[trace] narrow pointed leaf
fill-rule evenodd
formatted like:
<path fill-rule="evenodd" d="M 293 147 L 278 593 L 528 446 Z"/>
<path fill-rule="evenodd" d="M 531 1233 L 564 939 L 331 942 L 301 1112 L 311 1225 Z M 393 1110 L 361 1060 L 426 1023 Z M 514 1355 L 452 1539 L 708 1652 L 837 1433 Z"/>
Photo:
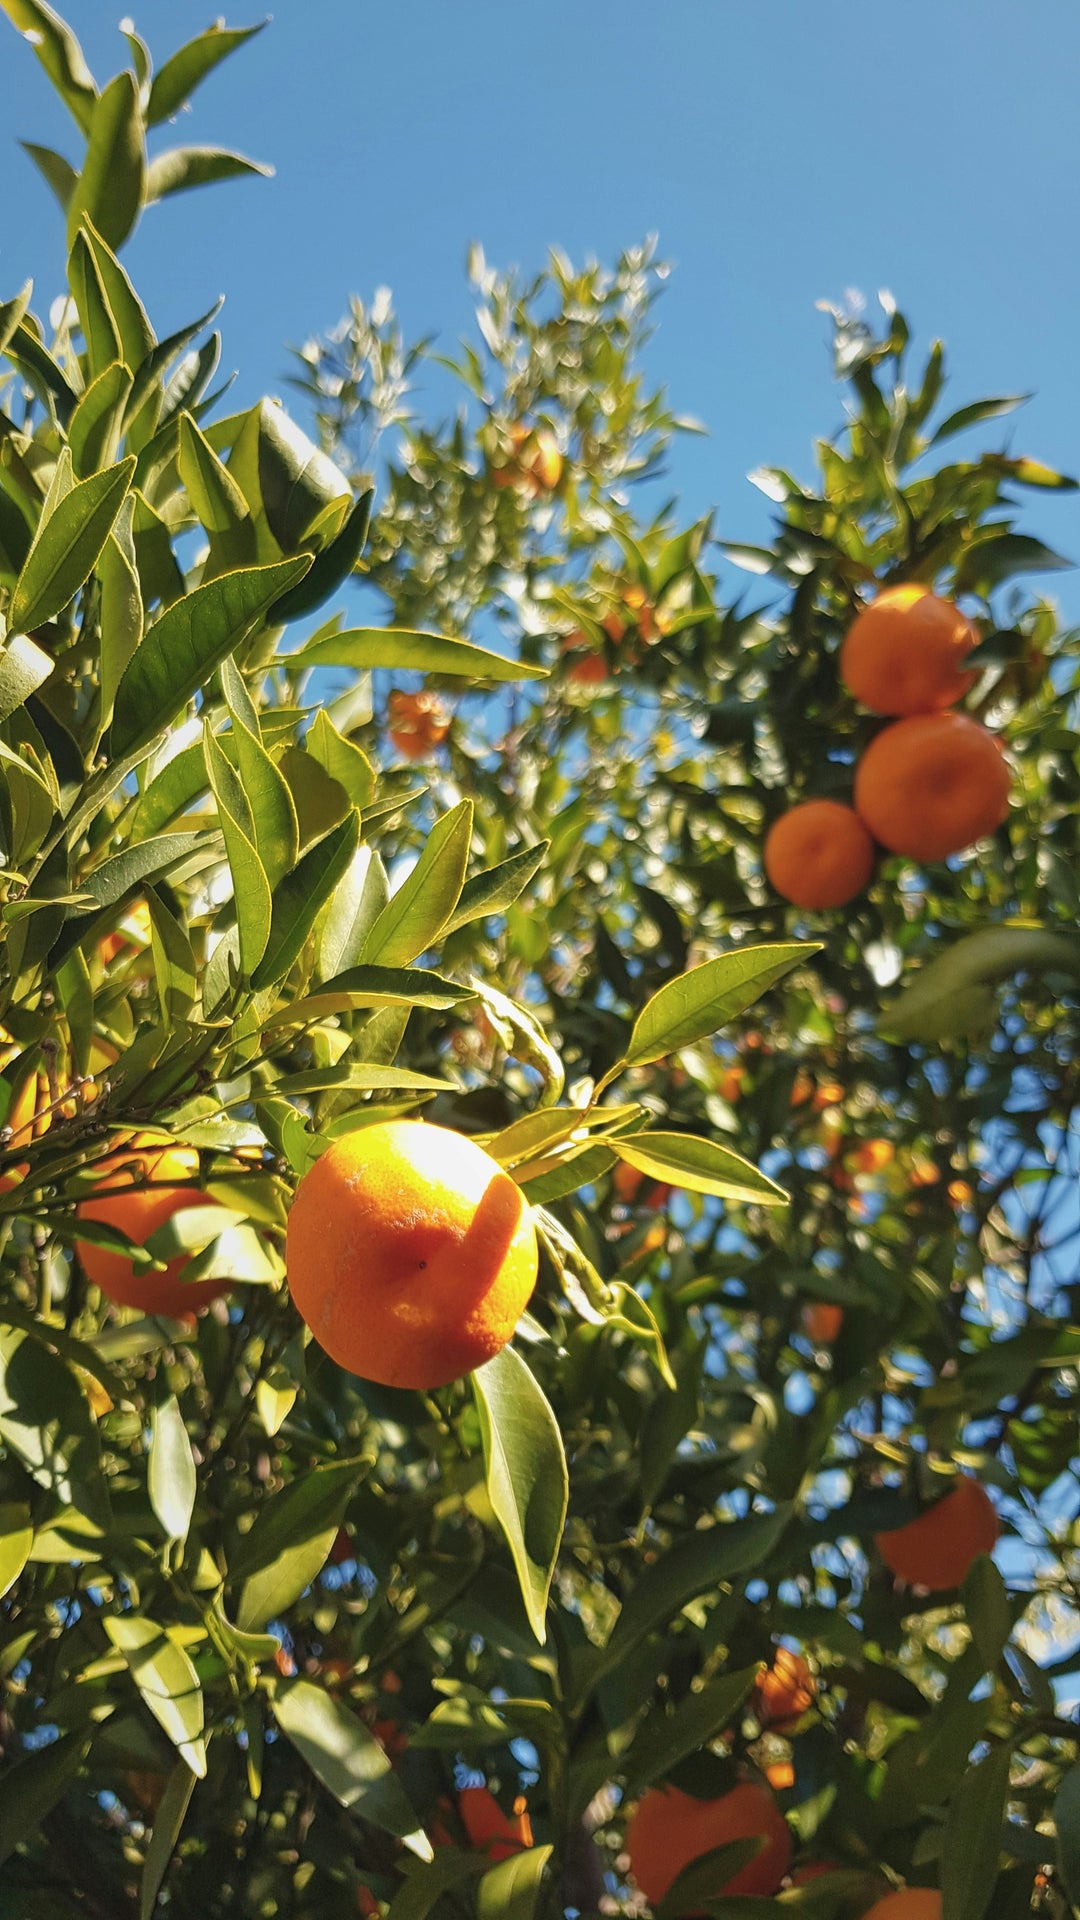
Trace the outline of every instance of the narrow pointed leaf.
<path fill-rule="evenodd" d="M 687 1134 L 647 1130 L 627 1137 L 610 1139 L 607 1143 L 623 1161 L 655 1179 L 692 1191 L 743 1202 L 767 1205 L 785 1205 L 789 1199 L 787 1193 L 740 1156 L 712 1140 Z"/>
<path fill-rule="evenodd" d="M 124 1658 L 144 1702 L 194 1773 L 203 1778 L 206 1772 L 203 1695 L 196 1671 L 187 1653 L 170 1639 L 162 1627 L 150 1618 L 133 1614 L 105 1618 L 103 1624 L 108 1637 Z"/>
<path fill-rule="evenodd" d="M 530 881 L 542 866 L 550 845 L 546 839 L 534 847 L 522 850 L 488 871 L 474 876 L 465 882 L 456 908 L 442 930 L 444 936 L 461 926 L 500 912 L 517 900 Z"/>
<path fill-rule="evenodd" d="M 27 36 L 52 83 L 84 134 L 89 134 L 98 91 L 76 36 L 59 14 L 43 0 L 0 0 L 4 10 L 17 29 Z"/>
<path fill-rule="evenodd" d="M 114 76 L 94 104 L 86 151 L 78 183 L 68 208 L 68 237 L 71 242 L 84 215 L 88 216 L 106 243 L 116 249 L 126 240 L 136 222 L 143 200 L 146 164 L 143 123 L 139 105 L 138 88 L 133 74 L 126 70 Z"/>
<path fill-rule="evenodd" d="M 434 944 L 457 905 L 461 895 L 472 837 L 473 810 L 471 801 L 463 801 L 434 824 L 417 865 L 388 902 L 370 932 L 360 959 L 365 963 L 390 967 L 407 966 Z"/>
<path fill-rule="evenodd" d="M 354 1811 L 372 1824 L 402 1839 L 421 1859 L 430 1860 L 434 1854 L 400 1781 L 378 1740 L 354 1712 L 309 1681 L 296 1679 L 279 1685 L 274 1700 L 274 1713 L 280 1727 L 325 1788 L 344 1807 Z"/>
<path fill-rule="evenodd" d="M 795 966 L 820 949 L 813 943 L 740 948 L 694 968 L 661 988 L 645 1005 L 635 1022 L 624 1065 L 649 1064 L 718 1030 L 752 1003 Z"/>
<path fill-rule="evenodd" d="M 45 682 L 54 670 L 54 661 L 26 635 L 14 633 L 0 650 L 0 721 L 6 720 Z"/>
<path fill-rule="evenodd" d="M 951 1800 L 942 1849 L 942 1920 L 983 1920 L 990 1910 L 998 1874 L 1001 1838 L 1010 1775 L 1011 1749 L 1004 1743 L 965 1771 Z"/>
<path fill-rule="evenodd" d="M 75 596 L 93 570 L 129 488 L 137 461 L 132 456 L 74 485 L 40 527 L 21 572 L 12 598 L 11 623 L 17 630 L 28 631 L 53 619 Z"/>
<path fill-rule="evenodd" d="M 249 176 L 270 177 L 275 169 L 231 151 L 197 146 L 184 146 L 170 149 L 154 157 L 149 163 L 146 176 L 145 200 L 148 205 L 179 192 L 236 177 Z"/>
<path fill-rule="evenodd" d="M 210 72 L 236 49 L 263 30 L 264 22 L 248 28 L 228 29 L 219 21 L 189 41 L 163 63 L 153 80 L 147 110 L 147 125 L 153 126 L 175 115 Z"/>
<path fill-rule="evenodd" d="M 145 1851 L 139 1890 L 139 1920 L 152 1920 L 158 1897 L 175 1850 L 196 1784 L 196 1776 L 184 1760 L 179 1760 L 168 1779 L 160 1801 L 154 1813 L 151 1836 Z"/>
<path fill-rule="evenodd" d="M 151 1505 L 168 1538 L 178 1542 L 186 1541 L 195 1502 L 196 1490 L 196 1472 L 187 1430 L 175 1396 L 169 1395 L 152 1411 L 148 1482 Z"/>
<path fill-rule="evenodd" d="M 568 1476 L 561 1436 L 554 1415 L 530 1368 L 509 1345 L 470 1376 L 481 1425 L 487 1493 L 511 1551 L 529 1623 L 539 1643 L 545 1642 L 547 1599 L 561 1542 L 568 1501 Z"/>
<path fill-rule="evenodd" d="M 547 671 L 473 645 L 441 635 L 404 629 L 351 629 L 311 642 L 292 658 L 299 666 L 332 665 L 362 670 L 393 668 L 494 682 L 547 678 Z"/>
<path fill-rule="evenodd" d="M 270 935 L 264 956 L 251 982 L 257 992 L 283 978 L 297 959 L 322 909 L 346 871 L 359 840 L 359 816 L 354 810 L 335 828 L 310 848 L 275 890 Z"/>

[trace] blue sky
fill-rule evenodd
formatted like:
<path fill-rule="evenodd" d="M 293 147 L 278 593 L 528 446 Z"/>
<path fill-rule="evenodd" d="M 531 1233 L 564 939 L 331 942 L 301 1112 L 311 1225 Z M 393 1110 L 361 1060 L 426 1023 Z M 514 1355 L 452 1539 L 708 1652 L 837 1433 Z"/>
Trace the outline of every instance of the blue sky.
<path fill-rule="evenodd" d="M 277 167 L 275 179 L 213 188 L 150 211 L 125 256 L 160 334 L 187 321 L 225 291 L 225 364 L 239 367 L 238 404 L 284 388 L 285 346 L 334 323 L 351 292 L 391 286 L 408 335 L 435 329 L 449 348 L 471 318 L 463 267 L 468 241 L 479 238 L 493 263 L 541 264 L 548 243 L 604 258 L 653 229 L 675 267 L 649 360 L 677 407 L 708 422 L 712 438 L 680 442 L 672 475 L 691 515 L 715 505 L 724 537 L 755 540 L 767 531 L 768 506 L 744 478 L 763 462 L 811 474 L 813 439 L 840 419 L 817 299 L 890 287 L 923 342 L 940 333 L 950 348 L 952 406 L 985 393 L 1035 390 L 1034 403 L 984 436 L 1071 470 L 1080 467 L 1080 395 L 1074 367 L 1080 295 L 1075 91 L 1080 62 L 1080 9 L 1062 0 L 1029 11 L 1005 0 L 910 0 L 902 10 L 871 16 L 840 0 L 548 0 L 542 8 L 489 0 L 401 0 L 390 10 L 351 0 L 282 0 L 270 27 L 207 82 L 171 140 L 232 145 Z M 60 286 L 62 223 L 15 137 L 78 148 L 31 50 L 0 19 L 0 68 L 7 110 L 1 151 L 0 294 L 35 276 L 40 312 Z M 123 63 L 127 50 L 116 29 L 124 0 L 68 0 L 65 8 L 100 81 Z M 209 0 L 144 0 L 134 18 L 159 60 L 211 19 Z M 1080 559 L 1079 497 L 1028 496 L 1024 526 Z M 1080 574 L 1048 582 L 1068 618 L 1080 618 Z M 259 19 L 255 10 L 228 15 L 231 25 Z"/>

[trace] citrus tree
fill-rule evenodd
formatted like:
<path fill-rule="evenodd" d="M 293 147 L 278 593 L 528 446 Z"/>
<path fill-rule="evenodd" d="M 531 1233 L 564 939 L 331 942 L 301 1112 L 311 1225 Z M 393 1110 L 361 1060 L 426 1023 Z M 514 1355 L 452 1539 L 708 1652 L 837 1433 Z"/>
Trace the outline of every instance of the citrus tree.
<path fill-rule="evenodd" d="M 904 320 L 832 316 L 849 420 L 809 487 L 780 471 L 755 476 L 778 509 L 773 545 L 726 552 L 762 580 L 761 607 L 727 604 L 711 527 L 633 508 L 682 426 L 639 363 L 663 269 L 649 247 L 580 271 L 559 256 L 531 283 L 472 259 L 480 333 L 451 364 L 464 398 L 449 426 L 413 416 L 408 347 L 385 300 L 362 305 L 293 360 L 306 428 L 274 401 L 224 414 L 213 311 L 161 342 L 119 257 L 141 210 L 170 192 L 259 170 L 240 155 L 168 145 L 167 123 L 250 30 L 214 26 L 159 67 L 128 22 L 129 68 L 99 87 L 67 26 L 40 0 L 1 0 L 72 114 L 78 159 L 31 147 L 68 220 L 68 288 L 49 334 L 23 291 L 0 309 L 0 834 L 4 842 L 0 1340 L 0 1915 L 293 1916 L 642 1912 L 965 1920 L 1073 1911 L 1080 1896 L 1077 1729 L 1054 1689 L 1075 1632 L 1076 863 L 1075 640 L 1020 583 L 1059 560 L 1015 522 L 1021 490 L 1071 485 L 1033 460 L 989 452 L 941 466 L 938 448 L 1012 406 L 1001 398 L 943 413 L 941 348 L 914 374 Z M 952 703 L 906 715 L 894 691 L 927 625 Z M 859 676 L 851 634 L 880 591 L 898 661 L 878 687 Z M 862 851 L 821 887 L 838 836 L 806 834 L 805 803 L 830 802 Z"/>

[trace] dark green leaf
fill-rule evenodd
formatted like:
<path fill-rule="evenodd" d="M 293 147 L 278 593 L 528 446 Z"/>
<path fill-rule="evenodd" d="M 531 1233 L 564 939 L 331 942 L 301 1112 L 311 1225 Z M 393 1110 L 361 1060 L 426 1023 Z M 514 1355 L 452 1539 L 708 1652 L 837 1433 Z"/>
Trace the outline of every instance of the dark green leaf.
<path fill-rule="evenodd" d="M 227 656 L 252 630 L 284 587 L 301 577 L 309 564 L 307 555 L 281 562 L 227 574 L 197 588 L 169 607 L 149 629 L 122 678 L 117 692 L 112 730 L 112 751 L 115 758 L 124 758 L 169 724 Z"/>
<path fill-rule="evenodd" d="M 194 1789 L 196 1777 L 184 1760 L 179 1760 L 168 1779 L 160 1801 L 154 1813 L 152 1832 L 144 1855 L 139 1894 L 139 1920 L 152 1920 L 158 1896 L 179 1838 Z"/>
<path fill-rule="evenodd" d="M 20 145 L 31 159 L 57 199 L 63 211 L 67 211 L 78 180 L 77 173 L 65 157 L 53 149 L 27 141 L 19 141 Z"/>
<path fill-rule="evenodd" d="M 276 603 L 270 612 L 274 622 L 282 624 L 303 617 L 319 608 L 349 577 L 363 549 L 367 536 L 374 494 L 369 489 L 354 503 L 341 530 L 333 540 L 317 554 L 308 575 Z"/>
<path fill-rule="evenodd" d="M 982 1920 L 990 1910 L 998 1873 L 1002 1827 L 1009 1784 L 1011 1751 L 1007 1744 L 1001 1744 L 975 1765 L 967 1769 L 951 1799 L 942 1849 L 942 1920 Z"/>
<path fill-rule="evenodd" d="M 75 475 L 80 478 L 88 477 L 115 462 L 119 448 L 124 411 L 132 384 L 132 377 L 127 367 L 117 360 L 102 371 L 81 396 L 69 422 L 69 438 Z"/>
<path fill-rule="evenodd" d="M 1064 1775 L 1054 1803 L 1054 1820 L 1056 1831 L 1056 1852 L 1059 1869 L 1070 1901 L 1074 1908 L 1080 1907 L 1080 1766 L 1073 1766 Z M 1045 1859 L 1045 1854 L 1040 1854 L 1040 1862 Z"/>
<path fill-rule="evenodd" d="M 133 456 L 78 483 L 59 500 L 51 514 L 42 521 L 16 585 L 11 605 L 11 624 L 20 631 L 28 631 L 49 621 L 71 601 L 93 570 L 129 488 L 136 464 Z"/>
<path fill-rule="evenodd" d="M 0 1778 L 0 1866 L 9 1859 L 17 1847 L 35 1834 L 41 1822 L 60 1800 L 73 1780 L 90 1744 L 90 1735 L 74 1730 L 27 1756 Z M 9 5 L 11 0 L 0 0 L 0 4 Z"/>
<path fill-rule="evenodd" d="M 10 635 L 7 642 L 0 651 L 0 722 L 8 719 L 48 678 L 54 670 L 53 660 L 27 636 L 15 633 Z"/>
<path fill-rule="evenodd" d="M 345 873 L 359 840 L 359 816 L 353 809 L 344 821 L 310 848 L 275 890 L 270 934 L 266 952 L 251 982 L 257 992 L 283 979 L 299 955 L 321 911 Z"/>
<path fill-rule="evenodd" d="M 751 1164 L 713 1140 L 686 1134 L 650 1130 L 611 1140 L 610 1144 L 618 1157 L 645 1174 L 692 1191 L 732 1200 L 773 1206 L 787 1204 L 788 1195 Z"/>
<path fill-rule="evenodd" d="M 1002 1575 L 989 1555 L 981 1554 L 976 1557 L 963 1582 L 962 1595 L 965 1612 L 975 1645 L 987 1671 L 995 1673 L 1011 1633 L 1012 1621 L 1008 1594 Z"/>
<path fill-rule="evenodd" d="M 477 875 L 465 882 L 456 908 L 441 931 L 444 937 L 459 927 L 502 911 L 516 900 L 543 864 L 550 842 L 545 840 L 534 847 L 522 850 L 488 871 Z"/>
<path fill-rule="evenodd" d="M 104 1619 L 102 1623 L 111 1642 L 123 1656 L 144 1702 L 191 1770 L 203 1779 L 206 1772 L 203 1697 L 198 1675 L 187 1653 L 170 1638 L 160 1624 L 143 1616 L 128 1613 Z"/>
<path fill-rule="evenodd" d="M 696 1692 L 689 1693 L 670 1713 L 656 1708 L 646 1714 L 621 1764 L 626 1776 L 626 1792 L 635 1797 L 654 1782 L 663 1779 L 680 1760 L 710 1743 L 728 1726 L 752 1689 L 759 1668 L 755 1665 L 711 1681 Z"/>
<path fill-rule="evenodd" d="M 992 398 L 972 403 L 950 414 L 935 430 L 927 444 L 931 446 L 938 444 L 946 438 L 987 420 L 1009 414 L 1027 402 L 1031 397 L 1028 393 Z"/>

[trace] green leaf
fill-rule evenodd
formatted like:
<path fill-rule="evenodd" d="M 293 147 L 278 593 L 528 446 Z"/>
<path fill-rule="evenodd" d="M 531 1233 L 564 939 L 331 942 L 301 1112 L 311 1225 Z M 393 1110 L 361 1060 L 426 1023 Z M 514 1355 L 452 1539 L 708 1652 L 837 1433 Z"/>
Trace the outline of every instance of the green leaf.
<path fill-rule="evenodd" d="M 89 477 L 115 462 L 119 448 L 124 410 L 132 387 L 132 375 L 121 362 L 116 361 L 102 371 L 81 396 L 69 422 L 69 438 L 75 474 L 81 478 Z"/>
<path fill-rule="evenodd" d="M 21 1329 L 3 1326 L 0 1330 L 0 1436 L 38 1485 L 48 1490 L 64 1506 L 81 1506 L 95 1522 L 108 1518 L 107 1496 L 101 1474 L 98 1431 L 83 1394 L 68 1364 Z"/>
<path fill-rule="evenodd" d="M 956 571 L 953 589 L 958 593 L 970 591 L 986 597 L 998 586 L 1017 575 L 1072 568 L 1072 562 L 1050 549 L 1034 537 L 1013 532 L 1007 528 L 989 537 L 979 538 L 969 548 Z M 991 530 L 984 528 L 982 533 L 989 534 Z"/>
<path fill-rule="evenodd" d="M 473 812 L 472 802 L 465 799 L 432 826 L 419 861 L 375 921 L 360 958 L 364 963 L 392 967 L 406 966 L 433 946 L 460 900 L 472 838 Z"/>
<path fill-rule="evenodd" d="M 112 730 L 113 757 L 124 758 L 168 726 L 225 658 L 249 634 L 284 587 L 301 577 L 310 563 L 306 555 L 278 563 L 229 573 L 200 586 L 170 606 L 149 629 L 122 678 L 117 692 Z"/>
<path fill-rule="evenodd" d="M 18 143 L 31 159 L 54 194 L 63 211 L 67 211 L 78 180 L 76 171 L 62 154 L 53 149 L 23 140 Z"/>
<path fill-rule="evenodd" d="M 375 793 L 376 781 L 375 771 L 364 752 L 343 736 L 335 727 L 324 709 L 319 709 L 305 740 L 306 749 L 343 788 L 351 803 L 362 810 L 371 805 Z"/>
<path fill-rule="evenodd" d="M 329 906 L 320 934 L 318 971 L 327 984 L 341 989 L 343 973 L 354 971 L 369 934 L 389 900 L 389 886 L 383 862 L 370 846 L 360 844 L 355 851 Z M 375 969 L 382 974 L 396 972 L 391 969 Z"/>
<path fill-rule="evenodd" d="M 950 414 L 935 430 L 927 444 L 932 447 L 951 436 L 986 420 L 1009 414 L 1027 402 L 1031 397 L 1028 393 L 986 399 L 970 404 Z"/>
<path fill-rule="evenodd" d="M 785 1505 L 768 1514 L 755 1514 L 743 1520 L 723 1520 L 706 1529 L 696 1529 L 679 1540 L 642 1573 L 629 1594 L 606 1648 L 598 1655 L 590 1676 L 593 1680 L 616 1667 L 652 1631 L 664 1625 L 693 1598 L 752 1569 L 760 1572 L 791 1521 L 792 1508 Z"/>
<path fill-rule="evenodd" d="M 151 1505 L 169 1540 L 182 1543 L 186 1540 L 194 1508 L 196 1492 L 196 1470 L 186 1427 L 175 1396 L 170 1394 L 153 1409 L 151 1416 L 151 1436 L 148 1475 L 148 1488 Z"/>
<path fill-rule="evenodd" d="M 0 1866 L 9 1859 L 18 1846 L 34 1836 L 43 1820 L 64 1795 L 75 1776 L 90 1745 L 90 1735 L 79 1731 L 72 1731 L 32 1753 L 0 1777 Z M 10 10 L 11 0 L 0 0 Z"/>
<path fill-rule="evenodd" d="M 184 1760 L 179 1760 L 170 1774 L 160 1801 L 154 1814 L 152 1831 L 144 1856 L 139 1892 L 139 1920 L 152 1920 L 159 1894 L 175 1850 L 196 1783 L 196 1776 Z"/>
<path fill-rule="evenodd" d="M 113 363 L 124 361 L 118 326 L 111 311 L 89 238 L 86 222 L 76 235 L 69 254 L 68 277 L 86 347 L 86 354 L 91 381 Z"/>
<path fill-rule="evenodd" d="M 964 1608 L 975 1646 L 987 1672 L 995 1673 L 1011 1633 L 1012 1621 L 1008 1594 L 1002 1575 L 989 1554 L 979 1554 L 973 1562 L 963 1582 L 962 1593 Z"/>
<path fill-rule="evenodd" d="M 400 1781 L 379 1742 L 355 1713 L 309 1681 L 298 1679 L 279 1684 L 274 1697 L 274 1713 L 281 1729 L 322 1784 L 340 1804 L 382 1830 L 402 1839 L 407 1847 L 425 1861 L 433 1858 L 433 1852 Z"/>
<path fill-rule="evenodd" d="M 99 731 L 104 731 L 110 720 L 120 679 L 143 637 L 144 607 L 136 560 L 133 529 L 134 499 L 130 493 L 125 499 L 112 529 L 97 561 L 96 572 L 101 594 L 100 641 L 100 698 Z"/>
<path fill-rule="evenodd" d="M 137 461 L 132 456 L 91 476 L 71 488 L 40 525 L 13 593 L 10 623 L 18 630 L 29 631 L 55 617 L 72 599 L 91 574 L 128 491 Z"/>
<path fill-rule="evenodd" d="M 710 1681 L 697 1692 L 688 1693 L 670 1712 L 655 1708 L 645 1715 L 620 1766 L 626 1777 L 626 1793 L 634 1798 L 655 1781 L 664 1779 L 678 1762 L 713 1741 L 729 1724 L 750 1693 L 758 1672 L 757 1664 Z"/>
<path fill-rule="evenodd" d="M 1057 1861 L 1067 1894 L 1074 1909 L 1080 1906 L 1080 1766 L 1073 1766 L 1064 1775 L 1054 1803 L 1054 1815 Z"/>
<path fill-rule="evenodd" d="M 284 1077 L 278 1081 L 276 1089 L 279 1094 L 290 1097 L 328 1091 L 414 1090 L 432 1093 L 454 1090 L 454 1083 L 395 1065 L 384 1065 L 359 1061 L 312 1069 Z"/>
<path fill-rule="evenodd" d="M 138 86 L 131 71 L 121 71 L 108 84 L 93 106 L 86 153 L 77 186 L 68 209 L 68 239 L 70 245 L 84 216 L 88 216 L 107 245 L 117 249 L 129 235 L 137 219 L 143 200 L 146 165 L 143 123 L 139 105 Z"/>
<path fill-rule="evenodd" d="M 224 560 L 225 565 L 214 565 L 215 574 L 254 561 L 255 540 L 246 498 L 227 468 L 220 460 L 189 413 L 183 412 L 179 415 L 178 469 L 193 509 L 206 532 L 212 536 L 215 556 Z"/>
<path fill-rule="evenodd" d="M 281 1008 L 262 1022 L 263 1033 L 294 1025 L 305 1025 L 335 1013 L 390 1006 L 420 1006 L 437 1010 L 446 1010 L 473 996 L 471 990 L 448 981 L 433 973 L 419 969 L 386 969 L 377 967 L 357 966 L 329 980 L 321 990 L 296 1000 Z"/>
<path fill-rule="evenodd" d="M 540 1903 L 543 1877 L 553 1851 L 552 1845 L 543 1845 L 514 1854 L 488 1870 L 481 1879 L 476 1889 L 475 1906 L 477 1920 L 534 1920 Z"/>
<path fill-rule="evenodd" d="M 90 133 L 97 96 L 97 88 L 78 41 L 71 29 L 45 0 L 0 0 L 0 4 L 16 28 L 27 37 L 56 90 L 85 135 Z"/>
<path fill-rule="evenodd" d="M 34 1535 L 29 1508 L 25 1503 L 5 1502 L 0 1504 L 0 1600 L 8 1593 L 18 1579 L 29 1557 Z"/>
<path fill-rule="evenodd" d="M 26 635 L 14 633 L 0 650 L 0 722 L 8 719 L 48 678 L 54 670 L 54 661 Z"/>
<path fill-rule="evenodd" d="M 700 1192 L 731 1200 L 772 1206 L 788 1204 L 788 1194 L 743 1158 L 711 1140 L 687 1134 L 646 1130 L 634 1135 L 613 1137 L 606 1142 L 621 1159 L 647 1175 L 694 1192 Z"/>
<path fill-rule="evenodd" d="M 232 744 L 235 751 L 237 770 L 251 809 L 256 848 L 271 888 L 275 888 L 295 866 L 299 850 L 298 820 L 290 787 L 262 744 L 258 719 L 242 678 L 228 656 L 221 666 L 222 685 L 233 722 Z"/>
<path fill-rule="evenodd" d="M 801 961 L 821 949 L 818 943 L 768 945 L 734 950 L 693 969 L 662 987 L 645 1005 L 635 1022 L 623 1065 L 647 1065 L 718 1030 L 744 1010 Z"/>
<path fill-rule="evenodd" d="M 274 621 L 282 624 L 304 617 L 317 609 L 349 578 L 366 542 L 374 496 L 373 490 L 367 490 L 353 505 L 340 532 L 317 555 L 307 576 L 277 602 L 271 611 Z"/>
<path fill-rule="evenodd" d="M 763 1835 L 734 1840 L 714 1848 L 692 1860 L 678 1873 L 663 1898 L 654 1909 L 654 1920 L 677 1920 L 678 1916 L 715 1910 L 717 1914 L 727 1914 L 730 1920 L 750 1920 L 762 1912 L 761 1896 L 724 1898 L 724 1892 L 738 1873 L 761 1853 L 767 1843 Z M 779 1911 L 771 1900 L 763 1912 Z"/>
<path fill-rule="evenodd" d="M 481 682 L 505 682 L 547 677 L 547 671 L 470 644 L 440 635 L 403 629 L 364 628 L 345 631 L 310 642 L 291 658 L 295 666 L 305 668 L 320 665 L 348 667 L 357 670 L 395 668 L 465 678 Z"/>
<path fill-rule="evenodd" d="M 291 1606 L 316 1578 L 325 1563 L 351 1497 L 370 1463 L 360 1460 L 319 1467 L 262 1503 L 254 1524 L 230 1556 L 229 1580 L 242 1582 L 236 1622 L 243 1631 L 260 1628 Z"/>
<path fill-rule="evenodd" d="M 14 330 L 5 347 L 7 357 L 13 361 L 62 424 L 68 420 L 77 400 L 77 392 L 69 383 L 60 367 L 45 347 L 36 329 L 37 323 L 28 315 Z M 73 368 L 73 377 L 77 378 L 77 372 Z"/>
<path fill-rule="evenodd" d="M 144 881 L 156 875 L 162 875 L 214 843 L 204 831 L 159 835 L 132 845 L 108 859 L 83 878 L 84 891 L 93 895 L 101 907 L 115 906 Z"/>
<path fill-rule="evenodd" d="M 144 1702 L 188 1766 L 202 1779 L 206 1773 L 203 1697 L 198 1675 L 187 1653 L 167 1636 L 165 1629 L 151 1619 L 134 1613 L 104 1618 L 103 1625 L 112 1644 L 122 1654 Z"/>
<path fill-rule="evenodd" d="M 325 508 L 334 500 L 351 500 L 348 480 L 275 402 L 265 398 L 248 416 L 230 454 L 229 469 L 242 488 L 253 516 L 265 523 L 279 549 L 294 552 Z"/>
<path fill-rule="evenodd" d="M 269 941 L 264 956 L 251 981 L 257 992 L 282 980 L 297 959 L 321 911 L 348 868 L 359 839 L 360 818 L 354 809 L 341 823 L 306 852 L 289 875 L 275 889 Z"/>
<path fill-rule="evenodd" d="M 130 839 L 135 841 L 151 836 L 186 811 L 198 797 L 206 792 L 208 783 L 201 738 L 199 742 L 174 754 L 149 781 L 132 816 Z"/>
<path fill-rule="evenodd" d="M 84 246 L 92 259 L 96 277 L 120 345 L 123 360 L 133 374 L 137 373 L 156 346 L 156 338 L 146 311 L 122 265 L 88 216 L 84 215 L 73 251 L 75 257 Z"/>
<path fill-rule="evenodd" d="M 250 176 L 272 177 L 274 169 L 232 151 L 198 146 L 185 146 L 170 149 L 151 158 L 147 168 L 145 190 L 145 204 L 150 205 L 176 193 L 235 177 Z"/>
<path fill-rule="evenodd" d="M 250 804 L 234 767 L 226 757 L 208 722 L 204 722 L 203 743 L 207 773 L 217 804 L 232 879 L 239 940 L 240 963 L 244 973 L 251 977 L 264 955 L 270 933 L 272 906 L 270 885 L 254 844 L 254 824 Z"/>
<path fill-rule="evenodd" d="M 995 1011 L 990 987 L 1020 972 L 1059 972 L 1074 979 L 1080 977 L 1080 942 L 1073 936 L 1038 927 L 1001 924 L 984 926 L 954 943 L 918 971 L 896 1001 L 880 1016 L 880 1030 L 888 1039 L 928 1042 L 962 1035 L 974 1021 L 978 1030 Z"/>
<path fill-rule="evenodd" d="M 990 1908 L 998 1873 L 1002 1828 L 1009 1785 L 1011 1750 L 1007 1743 L 999 1745 L 974 1766 L 968 1767 L 951 1799 L 941 1854 L 942 1920 L 983 1920 Z"/>
<path fill-rule="evenodd" d="M 401 1882 L 390 1904 L 386 1920 L 426 1920 L 445 1894 L 465 1886 L 485 1871 L 484 1861 L 476 1855 L 447 1847 L 441 1849 L 430 1863 L 408 1861 L 403 1866 Z"/>
<path fill-rule="evenodd" d="M 470 1376 L 481 1427 L 488 1498 L 509 1545 L 529 1622 L 539 1643 L 545 1643 L 547 1600 L 561 1542 L 568 1501 L 568 1476 L 562 1441 L 557 1421 L 529 1366 L 508 1346 Z"/>
<path fill-rule="evenodd" d="M 185 1020 L 195 1003 L 198 989 L 197 967 L 189 938 L 182 923 L 173 917 L 153 889 L 146 890 L 146 903 L 150 915 L 152 934 L 152 952 L 156 985 L 164 1023 L 167 1028 Z"/>
<path fill-rule="evenodd" d="M 4 352 L 27 312 L 32 294 L 33 282 L 28 280 L 23 285 L 18 294 L 9 301 L 0 303 L 0 353 Z"/>
<path fill-rule="evenodd" d="M 148 126 L 154 126 L 172 117 L 184 106 L 198 86 L 215 67 L 235 50 L 263 30 L 266 22 L 247 28 L 227 28 L 219 21 L 187 43 L 162 64 L 152 83 L 146 115 Z"/>
<path fill-rule="evenodd" d="M 516 900 L 542 865 L 551 843 L 546 840 L 534 847 L 521 850 L 495 867 L 468 880 L 463 887 L 457 906 L 442 930 L 444 937 L 459 927 L 502 911 Z"/>

